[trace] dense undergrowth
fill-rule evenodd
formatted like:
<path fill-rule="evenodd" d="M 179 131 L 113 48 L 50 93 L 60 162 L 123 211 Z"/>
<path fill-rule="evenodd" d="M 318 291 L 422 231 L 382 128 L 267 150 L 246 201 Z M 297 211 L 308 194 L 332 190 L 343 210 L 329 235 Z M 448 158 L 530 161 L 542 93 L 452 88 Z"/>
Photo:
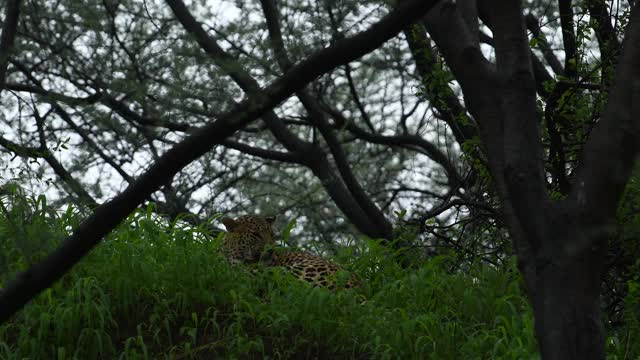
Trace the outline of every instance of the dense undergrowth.
<path fill-rule="evenodd" d="M 402 270 L 375 241 L 363 245 L 364 255 L 345 265 L 366 281 L 362 290 L 332 293 L 297 281 L 278 269 L 256 271 L 230 267 L 219 254 L 220 236 L 209 236 L 204 229 L 186 229 L 159 219 L 149 208 L 130 217 L 58 283 L 38 296 L 8 323 L 0 326 L 0 359 L 202 359 L 225 358 L 306 358 L 533 359 L 538 358 L 531 311 L 519 285 L 519 277 L 514 267 L 499 270 L 480 265 L 469 266 L 466 271 L 449 272 L 447 264 L 451 259 L 441 257 L 428 260 L 417 269 Z M 0 220 L 0 284 L 6 283 L 13 274 L 40 258 L 79 222 L 74 211 L 52 212 L 42 197 L 34 199 L 15 194 L 3 199 Z M 611 359 L 640 358 L 640 348 L 633 338 L 640 334 L 637 318 L 621 328 L 609 330 L 608 349 Z M 632 282 L 629 299 L 639 296 L 638 284 Z M 640 306 L 636 301 L 634 314 L 630 311 L 629 316 L 638 316 Z M 359 304 L 360 293 L 368 298 L 365 304 Z"/>

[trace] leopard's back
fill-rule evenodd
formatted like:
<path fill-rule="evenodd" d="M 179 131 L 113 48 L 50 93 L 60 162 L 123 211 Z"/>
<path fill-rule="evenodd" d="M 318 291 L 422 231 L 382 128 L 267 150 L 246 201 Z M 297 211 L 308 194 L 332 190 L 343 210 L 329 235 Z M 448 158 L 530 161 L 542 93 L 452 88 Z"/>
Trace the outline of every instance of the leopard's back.
<path fill-rule="evenodd" d="M 310 283 L 315 286 L 325 287 L 333 291 L 338 283 L 339 272 L 345 271 L 340 265 L 332 261 L 311 254 L 300 252 L 285 252 L 274 254 L 274 258 L 271 262 L 271 266 L 281 266 L 287 269 L 295 276 L 300 279 Z M 351 274 L 344 274 L 349 277 L 344 281 L 343 288 L 352 288 L 361 286 L 358 280 Z"/>

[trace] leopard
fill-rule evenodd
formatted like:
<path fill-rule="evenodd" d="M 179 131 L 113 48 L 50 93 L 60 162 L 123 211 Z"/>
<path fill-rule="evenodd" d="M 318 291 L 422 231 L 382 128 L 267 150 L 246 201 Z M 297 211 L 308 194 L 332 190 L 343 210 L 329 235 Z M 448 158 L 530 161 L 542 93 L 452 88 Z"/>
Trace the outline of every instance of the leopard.
<path fill-rule="evenodd" d="M 222 218 L 221 221 L 227 230 L 222 245 L 222 251 L 228 262 L 233 265 L 244 263 L 255 263 L 259 261 L 265 247 L 275 245 L 275 236 L 272 227 L 275 217 L 271 216 L 244 215 L 234 219 L 227 217 Z"/>
<path fill-rule="evenodd" d="M 234 219 L 226 217 L 220 220 L 228 231 L 223 242 L 223 251 L 230 264 L 250 264 L 261 263 L 268 267 L 282 267 L 299 279 L 307 282 L 316 287 L 323 287 L 333 291 L 338 288 L 338 273 L 344 271 L 340 265 L 334 262 L 309 253 L 297 251 L 288 251 L 282 248 L 275 247 L 275 238 L 272 225 L 276 217 L 272 216 L 244 215 Z M 361 282 L 352 273 L 345 281 L 340 283 L 341 287 L 348 289 L 362 287 Z"/>

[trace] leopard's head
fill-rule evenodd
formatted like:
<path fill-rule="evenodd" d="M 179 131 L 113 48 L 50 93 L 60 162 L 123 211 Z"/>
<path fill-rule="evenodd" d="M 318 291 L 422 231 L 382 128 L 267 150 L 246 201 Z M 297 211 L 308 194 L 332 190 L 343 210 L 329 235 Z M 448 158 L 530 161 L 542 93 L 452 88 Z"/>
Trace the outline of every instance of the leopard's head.
<path fill-rule="evenodd" d="M 221 220 L 228 232 L 223 242 L 223 251 L 226 257 L 231 264 L 246 263 L 254 263 L 260 260 L 260 257 L 266 246 L 275 244 L 275 238 L 272 225 L 275 220 L 274 216 L 245 215 L 234 219 L 226 217 Z"/>

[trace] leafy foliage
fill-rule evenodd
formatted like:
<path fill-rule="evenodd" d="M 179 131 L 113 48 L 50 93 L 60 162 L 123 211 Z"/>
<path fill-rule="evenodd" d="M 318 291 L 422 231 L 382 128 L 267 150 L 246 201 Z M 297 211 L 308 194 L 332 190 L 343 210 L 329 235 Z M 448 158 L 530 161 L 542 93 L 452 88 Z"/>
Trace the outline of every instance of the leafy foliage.
<path fill-rule="evenodd" d="M 327 358 L 535 358 L 537 349 L 533 333 L 532 313 L 520 289 L 518 271 L 512 266 L 501 269 L 476 264 L 463 272 L 448 272 L 449 257 L 437 257 L 412 270 L 401 269 L 384 246 L 372 241 L 355 250 L 362 256 L 345 265 L 366 281 L 362 291 L 369 301 L 360 306 L 356 291 L 329 292 L 324 289 L 311 287 L 277 268 L 252 273 L 245 268 L 229 266 L 218 251 L 222 235 L 211 236 L 206 227 L 186 228 L 158 217 L 150 206 L 137 212 L 121 225 L 93 252 L 59 282 L 41 294 L 8 323 L 0 326 L 0 359 L 38 358 L 71 359 L 121 358 L 128 359 L 164 358 L 168 359 L 225 357 L 242 358 Z M 60 214 L 47 207 L 44 198 L 35 202 L 15 192 L 3 199 L 0 226 L 7 235 L 18 213 L 28 212 L 31 222 L 23 230 L 47 234 L 51 237 L 34 237 L 41 249 L 56 243 L 77 221 L 77 214 L 70 210 Z M 636 320 L 626 328 L 613 331 L 608 351 L 616 358 L 640 355 L 640 350 L 626 340 L 640 331 Z M 12 272 L 26 266 L 27 256 L 19 250 L 17 237 L 3 236 L 0 245 L 3 254 L 8 254 L 8 271 L 3 271 L 0 280 L 4 283 Z M 629 316 L 635 316 L 640 309 L 637 299 L 638 279 L 629 286 Z"/>

